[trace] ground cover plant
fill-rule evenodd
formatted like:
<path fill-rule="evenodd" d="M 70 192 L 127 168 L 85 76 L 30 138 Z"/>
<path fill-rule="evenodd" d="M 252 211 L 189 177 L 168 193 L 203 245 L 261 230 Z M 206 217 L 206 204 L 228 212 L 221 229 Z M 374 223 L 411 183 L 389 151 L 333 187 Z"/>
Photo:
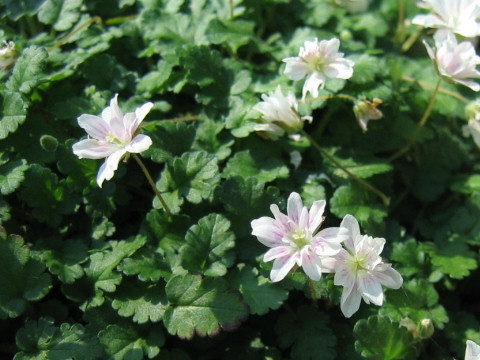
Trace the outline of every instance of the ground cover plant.
<path fill-rule="evenodd" d="M 5 0 L 0 5 L 0 40 L 5 40 L 0 51 L 0 193 L 0 357 L 18 360 L 45 359 L 326 359 L 480 359 L 479 303 L 480 189 L 480 110 L 476 47 L 480 29 L 480 2 L 455 0 L 294 0 Z"/>

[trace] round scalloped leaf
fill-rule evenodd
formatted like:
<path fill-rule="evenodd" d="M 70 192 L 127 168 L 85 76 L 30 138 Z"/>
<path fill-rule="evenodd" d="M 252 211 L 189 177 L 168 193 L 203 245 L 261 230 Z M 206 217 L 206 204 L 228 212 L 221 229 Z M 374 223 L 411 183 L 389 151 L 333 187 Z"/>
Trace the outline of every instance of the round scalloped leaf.
<path fill-rule="evenodd" d="M 221 329 L 228 330 L 232 330 L 238 327 L 241 321 L 248 316 L 248 307 L 242 300 L 240 295 L 228 289 L 227 284 L 222 278 L 203 278 L 188 274 L 184 276 L 176 276 L 170 279 L 166 286 L 166 291 L 168 299 L 170 303 L 164 314 L 163 321 L 169 333 L 173 335 L 177 335 L 182 338 L 192 338 L 196 332 L 199 336 L 213 336 L 219 333 Z"/>

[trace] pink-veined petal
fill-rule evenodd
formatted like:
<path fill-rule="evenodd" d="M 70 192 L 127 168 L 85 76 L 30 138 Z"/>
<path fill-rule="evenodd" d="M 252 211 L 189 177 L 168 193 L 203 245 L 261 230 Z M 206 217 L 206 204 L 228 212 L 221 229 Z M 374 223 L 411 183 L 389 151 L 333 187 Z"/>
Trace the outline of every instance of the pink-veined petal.
<path fill-rule="evenodd" d="M 335 257 L 323 257 L 321 258 L 322 266 L 322 272 L 327 273 L 334 273 L 336 268 L 338 264 L 338 262 Z"/>
<path fill-rule="evenodd" d="M 140 153 L 146 150 L 152 145 L 152 141 L 150 137 L 146 135 L 141 134 L 137 134 L 132 140 L 125 148 L 127 152 L 134 153 Z"/>
<path fill-rule="evenodd" d="M 292 256 L 293 258 L 292 250 L 290 247 L 286 246 L 278 246 L 270 249 L 264 254 L 263 261 L 266 262 L 279 258 L 288 256 Z"/>
<path fill-rule="evenodd" d="M 297 224 L 299 223 L 300 216 L 303 209 L 304 208 L 303 203 L 299 194 L 295 192 L 292 192 L 289 197 L 287 203 L 287 216 Z"/>
<path fill-rule="evenodd" d="M 89 136 L 95 139 L 100 140 L 104 140 L 111 132 L 110 126 L 103 118 L 93 115 L 88 114 L 84 114 L 79 116 L 77 120 L 79 126 L 85 130 Z"/>
<path fill-rule="evenodd" d="M 273 203 L 270 207 L 270 209 L 272 213 L 277 221 L 279 225 L 285 232 L 289 232 L 292 228 L 292 223 L 288 216 L 284 215 L 286 214 L 281 213 L 277 205 Z"/>
<path fill-rule="evenodd" d="M 285 278 L 285 277 L 295 264 L 295 258 L 292 256 L 283 256 L 285 257 L 278 258 L 274 261 L 272 269 L 270 274 L 270 278 L 273 282 L 277 282 L 280 281 Z"/>
<path fill-rule="evenodd" d="M 262 217 L 251 222 L 252 231 L 252 235 L 256 236 L 259 241 L 263 244 L 269 247 L 274 247 L 283 244 L 282 239 L 286 234 L 278 225 L 276 220 L 272 218 L 268 217 Z"/>
<path fill-rule="evenodd" d="M 109 180 L 113 177 L 114 173 L 118 167 L 118 163 L 126 152 L 126 149 L 121 149 L 109 155 L 100 168 L 97 177 L 97 183 L 101 188 L 104 180 Z"/>
<path fill-rule="evenodd" d="M 118 105 L 118 94 L 115 94 L 114 98 L 112 98 L 110 102 L 109 113 L 108 111 L 109 117 L 109 121 L 110 127 L 112 131 L 116 138 L 122 141 L 126 141 L 131 137 L 128 133 L 128 129 L 125 128 L 123 114 L 120 109 Z M 103 117 L 103 112 L 102 115 Z"/>
<path fill-rule="evenodd" d="M 78 156 L 79 158 L 96 159 L 106 158 L 119 149 L 119 145 L 117 144 L 100 141 L 93 139 L 85 139 L 73 144 L 72 149 L 74 154 Z"/>
<path fill-rule="evenodd" d="M 306 251 L 302 253 L 302 267 L 307 276 L 314 281 L 319 281 L 321 277 L 322 269 L 322 263 L 320 257 L 316 255 L 310 251 Z"/>

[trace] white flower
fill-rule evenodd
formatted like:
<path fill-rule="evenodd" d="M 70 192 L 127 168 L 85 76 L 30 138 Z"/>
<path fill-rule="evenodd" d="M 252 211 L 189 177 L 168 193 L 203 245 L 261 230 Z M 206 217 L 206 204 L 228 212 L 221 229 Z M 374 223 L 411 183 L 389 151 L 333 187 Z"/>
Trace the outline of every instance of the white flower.
<path fill-rule="evenodd" d="M 369 100 L 357 101 L 354 105 L 353 110 L 356 118 L 363 132 L 366 132 L 367 130 L 368 121 L 381 119 L 383 117 L 383 113 L 376 107 L 384 102 L 380 99 L 374 97 L 373 102 L 367 101 Z"/>
<path fill-rule="evenodd" d="M 418 25 L 430 28 L 445 28 L 465 37 L 474 37 L 480 35 L 480 23 L 477 21 L 480 16 L 480 1 L 476 0 L 425 0 L 418 5 L 431 10 L 434 14 L 421 14 L 416 16 L 412 19 L 412 23 Z"/>
<path fill-rule="evenodd" d="M 302 267 L 307 276 L 311 279 L 317 281 L 321 278 L 322 268 L 322 262 L 324 258 L 336 255 L 341 249 L 341 242 L 346 239 L 346 229 L 335 227 L 318 230 L 324 219 L 323 214 L 326 204 L 325 200 L 315 201 L 309 211 L 304 205 L 298 193 L 292 192 L 288 199 L 287 208 L 287 215 L 280 212 L 278 206 L 273 204 L 270 208 L 275 218 L 263 217 L 251 221 L 252 233 L 260 242 L 270 248 L 263 257 L 264 262 L 275 260 L 270 275 L 272 281 L 277 282 L 283 279 L 295 265 Z"/>
<path fill-rule="evenodd" d="M 480 360 L 480 346 L 474 342 L 470 340 L 466 340 L 466 345 L 465 360 Z"/>
<path fill-rule="evenodd" d="M 359 308 L 362 297 L 367 304 L 372 303 L 379 306 L 383 304 L 384 297 L 382 285 L 395 289 L 401 287 L 403 280 L 401 276 L 396 270 L 392 269 L 390 264 L 383 263 L 380 254 L 382 251 L 386 240 L 382 238 L 376 238 L 366 235 L 361 235 L 358 222 L 352 215 L 346 215 L 343 220 L 340 226 L 349 230 L 349 237 L 344 242 L 345 249 L 342 249 L 335 257 L 334 261 L 327 265 L 335 270 L 334 285 L 340 285 L 344 287 L 341 299 L 341 310 L 347 318 L 352 316 Z"/>
<path fill-rule="evenodd" d="M 8 41 L 4 41 L 5 46 L 1 47 L 0 50 L 0 69 L 7 70 L 14 64 L 18 56 L 18 52 L 15 47 L 15 43 L 12 41 L 6 42 Z"/>
<path fill-rule="evenodd" d="M 286 64 L 285 73 L 288 78 L 297 81 L 307 76 L 304 84 L 302 98 L 304 99 L 309 91 L 313 97 L 318 97 L 318 87 L 323 88 L 325 84 L 326 78 L 332 78 L 349 79 L 353 74 L 354 61 L 343 58 L 344 54 L 339 52 L 340 41 L 336 38 L 319 41 L 316 37 L 314 41 L 305 41 L 304 47 L 300 48 L 299 56 L 284 58 L 283 60 Z"/>
<path fill-rule="evenodd" d="M 463 126 L 462 131 L 463 129 L 463 136 L 467 136 L 471 135 L 476 145 L 480 148 L 480 121 L 473 119 L 468 120 L 468 125 Z"/>
<path fill-rule="evenodd" d="M 254 130 L 264 132 L 267 137 L 273 140 L 276 140 L 286 132 L 295 132 L 300 130 L 303 126 L 304 121 L 312 121 L 311 116 L 306 116 L 300 117 L 298 110 L 298 104 L 293 93 L 289 92 L 287 96 L 283 95 L 281 88 L 277 86 L 276 90 L 268 95 L 262 94 L 263 101 L 261 101 L 252 108 L 262 113 L 262 120 L 266 122 L 254 125 Z"/>
<path fill-rule="evenodd" d="M 458 43 L 454 34 L 448 30 L 439 30 L 434 34 L 435 48 L 431 47 L 424 41 L 426 47 L 429 55 L 435 62 L 439 74 L 448 80 L 461 84 L 470 88 L 475 91 L 480 91 L 480 85 L 472 80 L 466 80 L 470 78 L 480 78 L 480 73 L 476 69 L 476 65 L 480 64 L 480 57 L 476 54 L 475 49 L 469 41 Z"/>
<path fill-rule="evenodd" d="M 80 158 L 97 159 L 106 158 L 105 162 L 100 168 L 97 177 L 97 183 L 101 187 L 104 180 L 110 180 L 113 176 L 119 162 L 126 153 L 140 153 L 146 150 L 152 145 L 151 137 L 137 133 L 138 127 L 153 106 L 152 102 L 149 102 L 136 109 L 135 113 L 126 113 L 124 116 L 118 106 L 117 100 L 118 94 L 113 98 L 111 99 L 110 106 L 104 109 L 100 117 L 95 115 L 83 114 L 77 120 L 80 127 L 84 128 L 90 138 L 77 142 L 72 147 L 74 153 Z"/>

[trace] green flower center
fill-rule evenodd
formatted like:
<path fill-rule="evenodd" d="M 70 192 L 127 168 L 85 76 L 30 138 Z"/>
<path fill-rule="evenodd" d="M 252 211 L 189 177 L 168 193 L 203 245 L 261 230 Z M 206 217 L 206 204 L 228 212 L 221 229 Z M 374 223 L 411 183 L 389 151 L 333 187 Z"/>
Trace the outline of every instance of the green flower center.
<path fill-rule="evenodd" d="M 311 242 L 306 230 L 294 230 L 290 235 L 290 236 L 293 241 L 297 246 L 300 249 L 307 245 L 311 244 L 309 243 Z"/>

